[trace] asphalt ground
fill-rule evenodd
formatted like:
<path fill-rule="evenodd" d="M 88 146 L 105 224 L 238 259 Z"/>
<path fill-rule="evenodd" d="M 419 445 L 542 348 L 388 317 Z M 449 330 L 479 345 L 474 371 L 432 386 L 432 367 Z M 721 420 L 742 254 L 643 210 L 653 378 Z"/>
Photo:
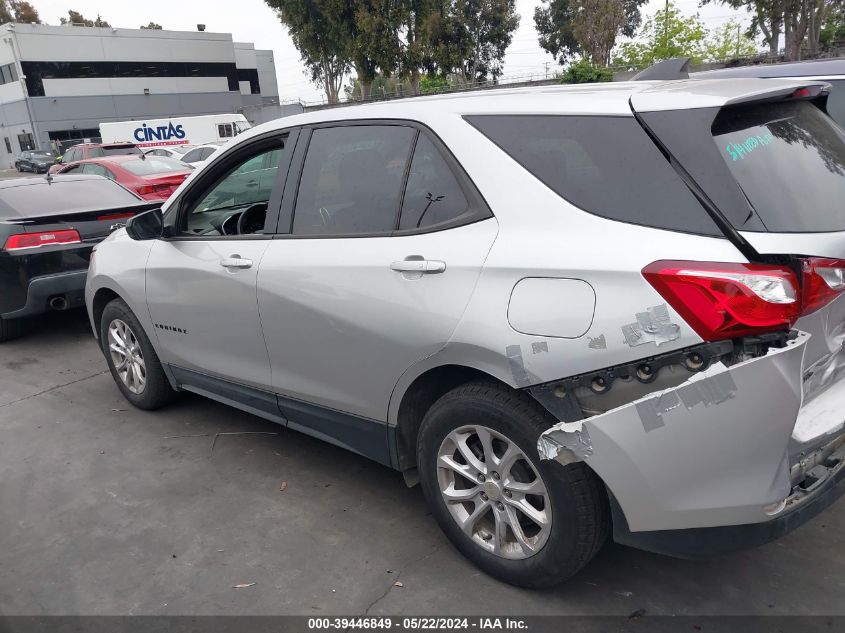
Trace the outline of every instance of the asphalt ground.
<path fill-rule="evenodd" d="M 174 405 L 156 412 L 135 410 L 120 396 L 93 339 L 83 310 L 51 314 L 34 320 L 23 338 L 0 346 L 0 615 L 89 614 L 227 615 L 489 614 L 530 615 L 561 614 L 663 615 L 804 614 L 845 614 L 845 505 L 842 501 L 786 537 L 760 548 L 706 561 L 678 560 L 609 544 L 583 572 L 562 587 L 541 591 L 520 590 L 489 578 L 463 559 L 443 536 L 427 510 L 419 488 L 408 489 L 399 473 L 333 446 L 200 397 L 186 394 Z"/>

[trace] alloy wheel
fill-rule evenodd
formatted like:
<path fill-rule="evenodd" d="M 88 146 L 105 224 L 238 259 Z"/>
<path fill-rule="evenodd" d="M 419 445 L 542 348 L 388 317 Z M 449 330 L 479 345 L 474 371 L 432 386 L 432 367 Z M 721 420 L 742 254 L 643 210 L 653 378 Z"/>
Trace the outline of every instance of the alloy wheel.
<path fill-rule="evenodd" d="M 551 507 L 549 494 L 536 467 L 515 443 L 500 433 L 484 426 L 473 425 L 459 428 L 448 434 L 441 444 L 437 459 L 437 477 L 442 497 L 451 515 L 463 532 L 482 548 L 503 558 L 520 560 L 528 558 L 540 551 L 547 541 L 551 530 Z"/>
<path fill-rule="evenodd" d="M 110 357 L 118 376 L 129 391 L 138 395 L 144 391 L 146 384 L 146 368 L 140 344 L 132 329 L 123 321 L 115 318 L 108 326 L 108 341 Z"/>

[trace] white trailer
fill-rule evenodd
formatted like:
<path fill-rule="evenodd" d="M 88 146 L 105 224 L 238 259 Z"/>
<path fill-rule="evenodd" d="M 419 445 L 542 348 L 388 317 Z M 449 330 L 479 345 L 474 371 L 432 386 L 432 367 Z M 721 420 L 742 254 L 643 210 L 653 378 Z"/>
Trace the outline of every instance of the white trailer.
<path fill-rule="evenodd" d="M 195 145 L 224 142 L 251 127 L 246 118 L 241 114 L 221 114 L 187 117 L 176 117 L 156 119 L 142 119 L 130 121 L 101 123 L 99 127 L 103 143 L 132 142 L 142 148 L 190 144 Z"/>

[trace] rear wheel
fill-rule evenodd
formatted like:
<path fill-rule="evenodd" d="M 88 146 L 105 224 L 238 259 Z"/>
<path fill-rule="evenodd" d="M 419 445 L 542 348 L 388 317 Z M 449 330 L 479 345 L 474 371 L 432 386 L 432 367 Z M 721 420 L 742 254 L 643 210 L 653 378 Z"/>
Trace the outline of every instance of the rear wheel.
<path fill-rule="evenodd" d="M 140 323 L 126 303 L 120 299 L 113 299 L 105 308 L 101 317 L 100 330 L 101 343 L 112 375 L 118 387 L 126 399 L 136 407 L 149 410 L 159 408 L 173 401 L 177 394 L 168 381 L 158 357 Z"/>
<path fill-rule="evenodd" d="M 527 396 L 494 383 L 476 382 L 458 387 L 438 400 L 426 415 L 418 435 L 418 468 L 424 494 L 440 527 L 460 551 L 488 574 L 514 585 L 537 588 L 555 585 L 572 576 L 592 558 L 607 538 L 610 515 L 602 482 L 583 462 L 563 466 L 554 461 L 540 460 L 537 450 L 537 437 L 554 422 L 543 409 Z"/>
<path fill-rule="evenodd" d="M 0 342 L 4 342 L 19 337 L 22 331 L 22 321 L 19 319 L 4 319 L 0 316 Z"/>

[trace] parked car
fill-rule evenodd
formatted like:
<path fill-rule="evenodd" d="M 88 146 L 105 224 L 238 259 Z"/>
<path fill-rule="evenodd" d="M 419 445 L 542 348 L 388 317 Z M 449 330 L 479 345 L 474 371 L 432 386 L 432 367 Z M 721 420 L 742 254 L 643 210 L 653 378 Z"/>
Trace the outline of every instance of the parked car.
<path fill-rule="evenodd" d="M 51 310 L 62 310 L 83 305 L 86 272 L 93 246 L 120 224 L 138 213 L 153 208 L 155 204 L 147 203 L 116 183 L 100 177 L 79 175 L 59 175 L 48 179 L 24 178 L 0 181 L 0 343 L 19 335 L 26 318 Z"/>
<path fill-rule="evenodd" d="M 148 155 L 172 158 L 176 160 L 182 160 L 185 154 L 196 146 L 187 144 L 177 146 L 157 147 L 146 149 L 143 152 Z"/>
<path fill-rule="evenodd" d="M 184 154 L 181 159 L 184 162 L 191 164 L 196 168 L 200 166 L 222 145 L 218 143 L 207 143 L 209 144 L 200 145 L 193 148 Z"/>
<path fill-rule="evenodd" d="M 141 150 L 135 144 L 129 143 L 80 143 L 69 148 L 59 160 L 57 164 L 50 168 L 50 173 L 55 173 L 59 172 L 62 166 L 68 164 L 84 160 L 109 156 L 126 155 L 133 155 L 142 154 Z"/>
<path fill-rule="evenodd" d="M 845 329 L 845 135 L 814 102 L 828 88 L 823 82 L 746 79 L 543 87 L 413 99 L 308 113 L 260 125 L 220 150 L 159 209 L 140 215 L 100 244 L 88 275 L 85 303 L 116 385 L 129 402 L 142 409 L 162 407 L 183 390 L 196 392 L 341 446 L 404 472 L 409 483 L 419 481 L 436 521 L 459 550 L 490 575 L 517 585 L 536 587 L 562 582 L 586 564 L 610 535 L 619 543 L 688 558 L 746 547 L 783 535 L 822 510 L 845 491 L 845 390 L 842 333 Z M 269 190 L 241 173 L 251 161 L 276 172 Z"/>
<path fill-rule="evenodd" d="M 793 78 L 803 80 L 822 80 L 830 84 L 831 88 L 827 101 L 827 111 L 830 115 L 840 126 L 845 127 L 845 58 L 836 58 L 774 64 L 767 64 L 744 66 L 694 73 L 689 76 L 694 79 L 735 78 Z"/>
<path fill-rule="evenodd" d="M 80 173 L 104 176 L 117 182 L 146 200 L 166 200 L 179 186 L 191 172 L 191 168 L 180 161 L 168 158 L 142 155 L 118 155 L 86 160 L 63 166 L 59 173 Z"/>
<path fill-rule="evenodd" d="M 50 167 L 56 163 L 56 158 L 50 151 L 24 151 L 15 162 L 15 167 L 19 172 L 28 171 L 38 173 L 46 173 Z"/>

